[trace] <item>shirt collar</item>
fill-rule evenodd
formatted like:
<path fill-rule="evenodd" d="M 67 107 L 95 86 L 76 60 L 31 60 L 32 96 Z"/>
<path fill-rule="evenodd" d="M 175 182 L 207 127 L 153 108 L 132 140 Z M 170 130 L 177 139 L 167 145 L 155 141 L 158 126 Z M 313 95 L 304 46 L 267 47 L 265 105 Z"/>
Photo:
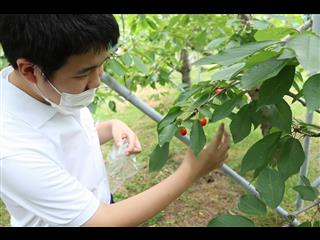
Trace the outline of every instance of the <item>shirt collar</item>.
<path fill-rule="evenodd" d="M 37 100 L 26 93 L 8 81 L 8 77 L 10 73 L 12 73 L 14 69 L 10 66 L 5 68 L 1 71 L 0 80 L 1 88 L 3 89 L 2 94 L 4 94 L 4 99 L 2 99 L 5 105 L 8 112 L 17 117 L 28 123 L 30 125 L 39 128 L 50 119 L 57 113 L 57 109 L 56 109 Z"/>

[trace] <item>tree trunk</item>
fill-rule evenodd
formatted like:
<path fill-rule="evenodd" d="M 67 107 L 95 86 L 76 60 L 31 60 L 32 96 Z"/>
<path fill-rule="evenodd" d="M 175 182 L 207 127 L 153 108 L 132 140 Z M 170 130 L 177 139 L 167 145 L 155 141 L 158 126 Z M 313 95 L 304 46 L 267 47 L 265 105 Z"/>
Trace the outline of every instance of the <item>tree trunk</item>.
<path fill-rule="evenodd" d="M 188 51 L 186 49 L 182 49 L 181 52 L 181 58 L 182 66 L 180 70 L 180 72 L 182 75 L 182 83 L 188 86 L 189 88 L 191 85 L 191 80 L 190 75 L 191 67 L 190 67 Z"/>
<path fill-rule="evenodd" d="M 238 17 L 247 23 L 248 22 L 251 20 L 252 20 L 252 18 L 251 14 L 238 14 Z"/>
<path fill-rule="evenodd" d="M 269 134 L 272 127 L 272 125 L 268 117 L 267 117 L 268 115 L 267 110 L 263 108 L 262 111 L 261 128 L 262 135 L 265 136 Z"/>
<path fill-rule="evenodd" d="M 260 126 L 263 136 L 265 136 L 269 134 L 272 127 L 272 125 L 268 116 L 268 110 L 265 108 L 267 107 L 263 107 L 261 111 L 262 115 L 261 118 L 261 126 Z M 251 101 L 254 101 L 259 99 L 259 88 L 255 87 L 249 91 L 248 92 L 249 95 L 251 99 Z"/>

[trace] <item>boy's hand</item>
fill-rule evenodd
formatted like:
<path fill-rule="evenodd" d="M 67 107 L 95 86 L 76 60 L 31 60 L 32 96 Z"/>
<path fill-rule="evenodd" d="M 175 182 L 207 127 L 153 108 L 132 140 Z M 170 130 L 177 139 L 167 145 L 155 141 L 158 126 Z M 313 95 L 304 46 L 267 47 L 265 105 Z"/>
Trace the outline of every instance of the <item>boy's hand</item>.
<path fill-rule="evenodd" d="M 228 150 L 230 146 L 230 138 L 229 134 L 225 131 L 223 123 L 221 124 L 218 131 L 211 141 L 199 154 L 198 158 L 195 157 L 190 148 L 189 148 L 187 152 L 184 160 L 180 167 L 184 168 L 188 172 L 193 180 L 194 181 L 203 176 L 207 174 L 214 169 L 218 168 L 222 166 L 224 161 L 228 158 Z"/>
<path fill-rule="evenodd" d="M 124 139 L 127 139 L 129 144 L 128 148 L 126 150 L 126 154 L 128 155 L 134 153 L 140 153 L 141 151 L 141 145 L 135 133 L 123 122 L 119 120 L 113 120 L 112 125 L 112 135 L 114 140 L 117 145 L 118 146 L 119 146 L 123 143 Z"/>

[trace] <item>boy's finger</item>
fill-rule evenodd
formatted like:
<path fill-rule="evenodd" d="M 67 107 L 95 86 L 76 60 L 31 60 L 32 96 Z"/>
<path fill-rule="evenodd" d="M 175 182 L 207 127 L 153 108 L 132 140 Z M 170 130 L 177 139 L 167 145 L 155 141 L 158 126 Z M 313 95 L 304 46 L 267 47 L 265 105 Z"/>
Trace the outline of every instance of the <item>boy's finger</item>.
<path fill-rule="evenodd" d="M 126 148 L 126 153 L 127 155 L 132 152 L 133 152 L 133 150 L 135 146 L 135 135 L 133 134 L 128 134 L 128 142 L 129 144 L 127 150 Z"/>
<path fill-rule="evenodd" d="M 225 138 L 224 142 L 223 143 L 218 150 L 222 152 L 222 154 L 223 154 L 228 151 L 228 150 L 230 147 L 230 138 L 228 134 Z"/>
<path fill-rule="evenodd" d="M 230 146 L 230 134 L 226 131 L 224 131 L 224 136 L 223 145 L 227 145 Z"/>
<path fill-rule="evenodd" d="M 136 139 L 136 140 L 135 144 L 136 142 L 135 147 L 140 149 L 141 151 L 141 145 L 139 141 L 137 135 L 135 139 Z"/>
<path fill-rule="evenodd" d="M 220 145 L 222 138 L 224 130 L 224 125 L 223 122 L 220 126 L 218 131 L 213 139 L 213 148 L 216 148 L 214 149 L 218 148 L 219 144 Z"/>

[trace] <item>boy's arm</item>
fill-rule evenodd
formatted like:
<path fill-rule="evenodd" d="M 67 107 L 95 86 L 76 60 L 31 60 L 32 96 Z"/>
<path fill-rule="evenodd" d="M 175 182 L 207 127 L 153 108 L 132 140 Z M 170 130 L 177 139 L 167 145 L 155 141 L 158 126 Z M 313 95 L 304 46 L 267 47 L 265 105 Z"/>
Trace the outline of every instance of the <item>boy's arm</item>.
<path fill-rule="evenodd" d="M 229 148 L 229 136 L 224 130 L 223 125 L 219 130 L 218 134 L 214 137 L 212 141 L 199 155 L 197 160 L 189 148 L 186 154 L 184 160 L 176 172 L 158 184 L 143 192 L 120 202 L 109 205 L 101 203 L 98 209 L 95 213 L 83 226 L 136 226 L 144 222 L 162 210 L 177 198 L 191 186 L 194 181 L 222 165 L 224 160 L 228 157 L 227 152 Z M 224 141 L 222 141 L 223 135 L 224 137 Z"/>
<path fill-rule="evenodd" d="M 107 142 L 111 140 L 113 138 L 112 135 L 112 124 L 113 120 L 108 120 L 110 121 L 97 122 L 96 125 L 96 130 L 98 134 L 100 145 L 102 145 Z"/>

